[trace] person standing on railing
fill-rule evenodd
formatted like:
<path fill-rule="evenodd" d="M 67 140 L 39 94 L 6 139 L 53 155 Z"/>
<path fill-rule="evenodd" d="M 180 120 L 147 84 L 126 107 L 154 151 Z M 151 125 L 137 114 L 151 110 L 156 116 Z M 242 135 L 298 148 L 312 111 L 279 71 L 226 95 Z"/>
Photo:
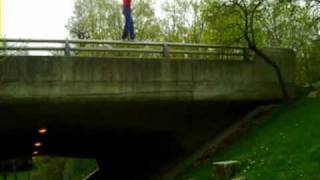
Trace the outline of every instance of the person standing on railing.
<path fill-rule="evenodd" d="M 124 40 L 128 39 L 129 34 L 130 35 L 130 39 L 133 40 L 135 39 L 134 25 L 132 16 L 131 1 L 132 0 L 123 0 L 123 12 L 125 19 L 125 23 L 122 38 Z"/>

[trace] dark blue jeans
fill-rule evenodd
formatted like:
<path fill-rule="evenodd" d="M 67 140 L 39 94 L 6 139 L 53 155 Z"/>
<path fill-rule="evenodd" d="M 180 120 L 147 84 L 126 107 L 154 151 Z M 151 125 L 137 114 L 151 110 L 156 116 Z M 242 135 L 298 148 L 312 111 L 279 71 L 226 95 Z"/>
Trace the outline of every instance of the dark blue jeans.
<path fill-rule="evenodd" d="M 132 13 L 131 8 L 125 8 L 124 6 L 123 11 L 123 13 L 125 17 L 125 24 L 123 32 L 122 39 L 127 39 L 130 32 L 130 37 L 132 40 L 135 39 L 134 25 L 133 22 Z"/>

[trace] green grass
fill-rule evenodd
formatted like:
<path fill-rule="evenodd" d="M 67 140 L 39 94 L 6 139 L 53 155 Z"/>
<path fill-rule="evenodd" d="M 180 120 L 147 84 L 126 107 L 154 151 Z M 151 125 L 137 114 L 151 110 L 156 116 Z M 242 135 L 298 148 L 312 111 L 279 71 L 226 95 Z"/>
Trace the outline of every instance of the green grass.
<path fill-rule="evenodd" d="M 49 157 L 43 156 L 41 157 L 37 157 L 33 162 L 34 169 L 32 171 L 32 179 L 44 179 L 49 180 L 62 179 L 66 178 L 72 180 L 80 180 L 91 173 L 92 172 L 97 168 L 97 165 L 96 160 L 92 159 L 71 158 L 55 157 Z"/>
<path fill-rule="evenodd" d="M 235 143 L 226 148 L 223 152 L 219 153 L 212 157 L 205 163 L 196 168 L 187 168 L 185 173 L 181 175 L 176 179 L 185 179 L 204 180 L 211 179 L 212 161 L 239 160 L 242 164 L 239 176 L 244 176 L 250 180 L 290 179 L 288 180 L 300 179 L 312 179 L 316 180 L 320 179 L 320 99 L 304 99 L 289 105 L 284 105 L 281 107 L 262 124 L 258 127 L 242 137 Z"/>

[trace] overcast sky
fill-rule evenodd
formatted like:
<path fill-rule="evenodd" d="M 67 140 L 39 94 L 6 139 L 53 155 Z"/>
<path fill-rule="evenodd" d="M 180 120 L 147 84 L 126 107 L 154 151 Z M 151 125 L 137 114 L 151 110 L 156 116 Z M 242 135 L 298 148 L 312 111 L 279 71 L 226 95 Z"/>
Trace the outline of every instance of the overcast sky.
<path fill-rule="evenodd" d="M 74 0 L 2 0 L 3 18 L 2 24 L 3 30 L 2 34 L 8 38 L 49 38 L 53 39 L 58 38 L 67 38 L 67 32 L 65 26 L 67 23 L 68 19 L 72 14 L 74 4 Z"/>
<path fill-rule="evenodd" d="M 75 0 L 2 0 L 2 35 L 8 38 L 29 38 L 64 39 L 68 37 L 68 33 L 65 27 L 69 19 L 72 15 Z M 118 0 L 119 2 L 122 0 Z"/>

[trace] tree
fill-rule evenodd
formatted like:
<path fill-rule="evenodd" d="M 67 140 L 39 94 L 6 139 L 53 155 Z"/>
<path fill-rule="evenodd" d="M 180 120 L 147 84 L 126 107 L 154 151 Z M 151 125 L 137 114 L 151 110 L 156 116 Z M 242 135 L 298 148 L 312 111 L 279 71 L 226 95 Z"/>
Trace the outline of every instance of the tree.
<path fill-rule="evenodd" d="M 69 20 L 67 27 L 72 37 L 80 39 L 119 39 L 121 36 L 122 20 L 122 16 L 120 8 L 118 2 L 115 0 L 110 0 L 106 1 L 102 0 L 77 0 L 75 3 L 75 7 L 73 15 Z"/>
<path fill-rule="evenodd" d="M 164 16 L 162 20 L 162 28 L 163 36 L 165 41 L 186 42 L 200 43 L 204 41 L 203 36 L 206 25 L 202 15 L 202 0 L 178 0 L 172 1 L 168 0 L 163 3 L 161 8 Z"/>
<path fill-rule="evenodd" d="M 241 19 L 239 15 L 235 10 L 234 7 L 229 6 L 225 6 L 225 2 L 220 0 L 205 0 L 204 2 L 203 17 L 207 24 L 204 34 L 207 43 L 212 43 L 229 45 L 233 44 L 244 45 L 243 35 L 240 28 L 238 28 L 235 26 Z"/>
<path fill-rule="evenodd" d="M 247 46 L 259 56 L 269 65 L 273 68 L 276 74 L 282 92 L 283 98 L 286 102 L 289 98 L 288 93 L 285 85 L 281 71 L 278 65 L 273 61 L 259 48 L 258 49 L 258 44 L 261 44 L 257 40 L 260 36 L 256 34 L 261 33 L 261 29 L 257 28 L 256 24 L 261 24 L 263 13 L 266 7 L 266 2 L 268 1 L 262 0 L 229 0 L 225 1 L 216 1 L 220 8 L 230 13 L 232 18 L 236 18 L 241 21 L 231 21 L 231 27 L 236 27 L 238 31 L 236 31 L 236 35 L 239 36 L 239 43 L 243 38 L 247 44 Z"/>
<path fill-rule="evenodd" d="M 308 71 L 310 64 L 310 53 L 313 42 L 319 35 L 319 17 L 320 12 L 319 3 L 312 0 L 307 1 L 295 0 L 265 0 L 254 18 L 255 21 L 254 26 L 255 40 L 257 47 L 276 47 L 293 49 L 297 56 L 297 82 L 300 84 L 305 84 L 309 82 Z M 231 0 L 206 0 L 203 13 L 207 24 L 207 28 L 205 31 L 205 39 L 210 42 L 230 45 L 228 44 L 246 45 L 247 43 L 243 35 L 243 19 L 238 7 L 230 5 L 234 2 Z M 260 1 L 245 0 L 247 1 L 237 1 L 239 2 L 254 3 Z"/>
<path fill-rule="evenodd" d="M 302 5 L 300 1 L 289 1 L 275 0 L 267 3 L 267 8 L 263 14 L 263 18 L 261 22 L 263 26 L 264 40 L 264 44 L 267 46 L 280 47 L 289 48 L 294 50 L 297 56 L 297 81 L 301 84 L 309 82 L 311 80 L 308 76 L 308 69 L 310 58 L 311 46 L 314 39 L 318 33 L 317 23 L 316 25 L 314 16 L 311 12 L 312 7 L 309 1 Z"/>
<path fill-rule="evenodd" d="M 141 40 L 146 41 L 144 40 L 151 41 L 158 41 L 162 40 L 161 29 L 159 22 L 159 19 L 155 16 L 155 12 L 154 7 L 151 5 L 154 4 L 154 0 L 136 0 L 134 6 L 133 11 L 135 27 L 138 39 Z"/>
<path fill-rule="evenodd" d="M 188 36 L 188 41 L 194 43 L 201 43 L 205 42 L 204 35 L 205 30 L 207 25 L 207 23 L 204 18 L 203 13 L 203 1 L 201 0 L 192 0 L 189 2 L 192 16 L 192 21 Z"/>

